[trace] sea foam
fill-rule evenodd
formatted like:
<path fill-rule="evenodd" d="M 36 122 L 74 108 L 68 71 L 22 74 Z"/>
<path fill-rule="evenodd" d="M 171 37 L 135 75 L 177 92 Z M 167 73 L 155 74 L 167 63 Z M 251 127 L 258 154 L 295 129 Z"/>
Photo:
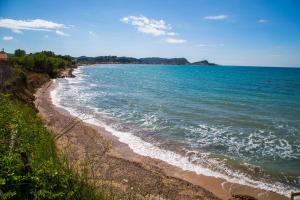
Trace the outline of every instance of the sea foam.
<path fill-rule="evenodd" d="M 189 158 L 174 152 L 160 148 L 155 145 L 145 141 L 139 137 L 129 132 L 119 131 L 108 125 L 106 123 L 95 118 L 95 115 L 90 114 L 84 116 L 80 115 L 81 112 L 69 106 L 62 105 L 61 98 L 58 92 L 63 89 L 61 83 L 60 85 L 59 80 L 54 80 L 55 87 L 50 94 L 53 104 L 58 107 L 66 110 L 72 115 L 77 117 L 79 116 L 84 122 L 104 128 L 107 131 L 117 137 L 119 141 L 126 144 L 136 153 L 140 155 L 162 160 L 174 166 L 181 168 L 181 169 L 194 172 L 198 174 L 224 179 L 229 182 L 245 185 L 279 193 L 288 196 L 293 190 L 278 182 L 274 183 L 266 183 L 262 181 L 255 180 L 242 173 L 235 171 L 231 169 L 224 169 L 228 174 L 223 174 L 217 171 L 214 171 L 210 168 L 193 163 Z M 80 73 L 75 70 L 75 74 L 78 76 Z M 202 126 L 201 129 L 207 129 L 207 127 Z"/>

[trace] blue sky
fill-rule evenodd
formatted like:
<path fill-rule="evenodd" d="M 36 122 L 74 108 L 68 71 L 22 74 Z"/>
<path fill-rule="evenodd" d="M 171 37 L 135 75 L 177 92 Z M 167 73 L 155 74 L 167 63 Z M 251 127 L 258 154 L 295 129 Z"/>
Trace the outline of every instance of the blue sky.
<path fill-rule="evenodd" d="M 300 66 L 300 1 L 284 0 L 154 0 L 87 0 L 83 1 L 69 0 L 53 0 L 49 1 L 41 0 L 0 0 L 0 47 L 11 53 L 16 48 L 24 49 L 28 52 L 34 52 L 42 50 L 51 50 L 60 54 L 69 54 L 73 56 L 79 56 L 84 55 L 88 56 L 109 55 L 140 57 L 160 56 L 158 57 L 185 57 L 191 61 L 196 61 L 204 59 L 221 64 L 234 65 L 283 66 Z"/>

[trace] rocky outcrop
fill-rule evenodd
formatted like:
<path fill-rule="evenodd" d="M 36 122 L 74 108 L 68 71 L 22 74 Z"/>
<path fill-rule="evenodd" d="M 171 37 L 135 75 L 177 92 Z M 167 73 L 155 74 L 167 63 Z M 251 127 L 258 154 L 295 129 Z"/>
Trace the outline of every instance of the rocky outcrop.
<path fill-rule="evenodd" d="M 69 68 L 62 70 L 58 73 L 57 78 L 73 78 L 76 76 L 72 73 L 75 67 L 70 67 L 72 68 Z"/>

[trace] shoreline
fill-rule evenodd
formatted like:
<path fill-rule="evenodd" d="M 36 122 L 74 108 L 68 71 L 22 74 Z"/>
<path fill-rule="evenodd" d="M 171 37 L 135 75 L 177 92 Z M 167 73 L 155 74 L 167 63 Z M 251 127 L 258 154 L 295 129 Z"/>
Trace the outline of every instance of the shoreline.
<path fill-rule="evenodd" d="M 82 122 L 73 127 L 73 129 L 57 141 L 58 149 L 65 152 L 70 160 L 80 161 L 84 157 L 93 157 L 93 161 L 96 166 L 96 174 L 103 175 L 98 179 L 104 180 L 108 179 L 102 174 L 111 173 L 109 169 L 97 168 L 103 165 L 103 159 L 110 164 L 106 167 L 111 168 L 111 161 L 117 159 L 120 165 L 116 170 L 126 171 L 127 177 L 120 180 L 120 176 L 113 177 L 113 181 L 122 188 L 128 188 L 128 185 L 135 185 L 143 193 L 151 194 L 153 196 L 161 195 L 166 198 L 175 199 L 181 195 L 180 199 L 194 199 L 199 197 L 197 196 L 205 197 L 209 199 L 218 199 L 216 197 L 223 199 L 228 199 L 233 195 L 239 194 L 252 196 L 258 199 L 289 199 L 277 193 L 265 191 L 260 189 L 229 182 L 223 179 L 214 177 L 196 174 L 195 172 L 185 171 L 175 166 L 169 164 L 161 160 L 156 159 L 139 155 L 133 152 L 128 145 L 119 141 L 119 138 L 108 132 L 103 128 L 83 122 Z M 76 118 L 65 111 L 55 106 L 51 100 L 50 93 L 54 88 L 53 80 L 44 85 L 37 91 L 35 104 L 46 124 L 48 128 L 57 133 L 64 127 L 66 123 Z M 160 188 L 156 188 L 157 184 L 162 184 L 166 181 L 170 181 L 174 184 Z M 140 183 L 139 179 L 146 176 L 148 181 Z M 94 139 L 93 144 L 85 143 L 90 140 L 87 135 Z M 101 158 L 93 155 L 101 155 Z M 137 171 L 132 172 L 133 168 Z M 168 189 L 163 189 L 165 187 Z"/>

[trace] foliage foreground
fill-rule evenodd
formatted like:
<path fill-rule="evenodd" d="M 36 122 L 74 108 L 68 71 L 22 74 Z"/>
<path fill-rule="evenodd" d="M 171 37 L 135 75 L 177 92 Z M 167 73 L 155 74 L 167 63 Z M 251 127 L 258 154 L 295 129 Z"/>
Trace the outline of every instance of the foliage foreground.
<path fill-rule="evenodd" d="M 103 199 L 102 193 L 96 190 L 94 186 L 88 182 L 87 174 L 83 173 L 77 174 L 69 165 L 67 161 L 58 157 L 53 136 L 43 125 L 41 120 L 36 115 L 30 107 L 18 101 L 13 99 L 8 95 L 0 94 L 0 199 Z"/>

